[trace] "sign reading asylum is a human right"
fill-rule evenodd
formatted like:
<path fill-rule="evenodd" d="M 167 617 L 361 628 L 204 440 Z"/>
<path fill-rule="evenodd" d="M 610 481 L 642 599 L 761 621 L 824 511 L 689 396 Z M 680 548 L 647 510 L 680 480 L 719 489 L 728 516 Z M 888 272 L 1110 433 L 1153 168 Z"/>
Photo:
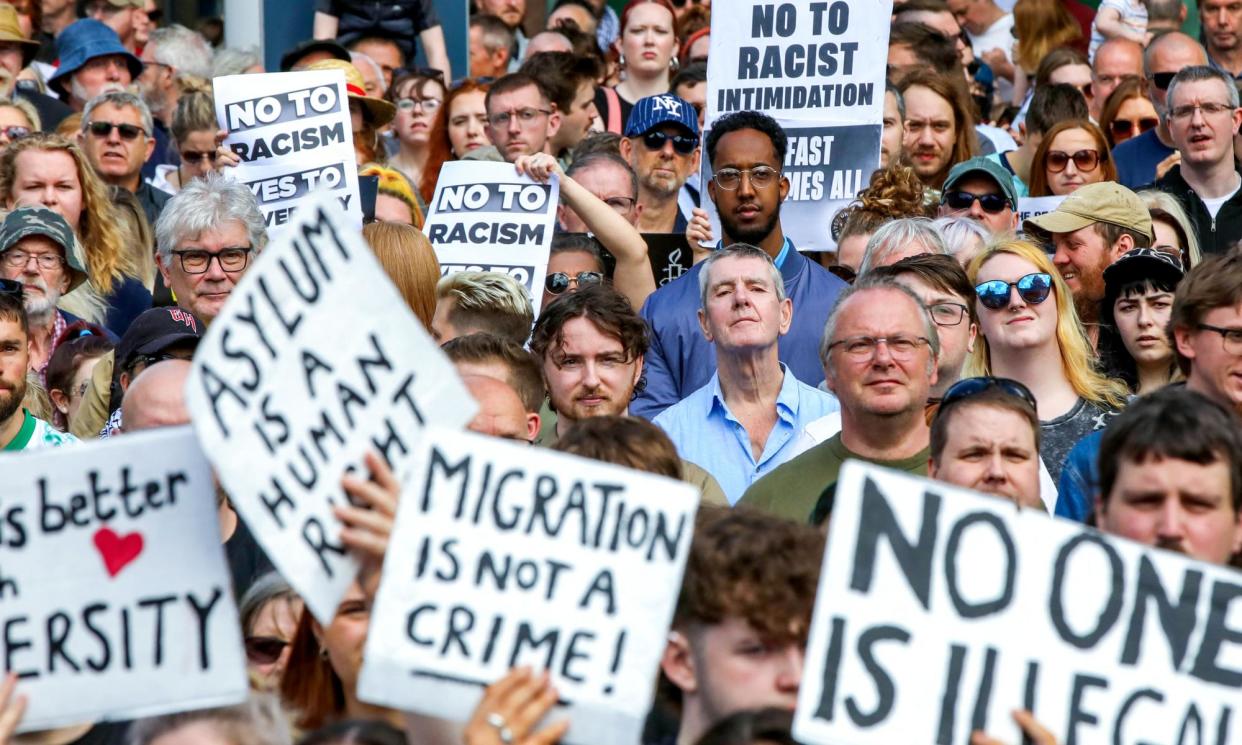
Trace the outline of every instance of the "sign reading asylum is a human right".
<path fill-rule="evenodd" d="M 772 2 L 768 0 L 735 0 L 727 13 L 713 13 L 709 62 L 706 131 L 723 115 L 740 111 L 759 111 L 774 117 L 784 130 L 789 141 L 780 172 L 790 181 L 781 221 L 784 232 L 800 250 L 830 250 L 835 247 L 828 227 L 833 214 L 865 187 L 879 162 L 891 0 L 814 0 L 810 2 Z M 705 149 L 701 165 L 704 184 L 711 178 L 714 167 Z M 709 199 L 703 205 L 713 216 L 713 234 L 720 237 L 720 226 Z"/>

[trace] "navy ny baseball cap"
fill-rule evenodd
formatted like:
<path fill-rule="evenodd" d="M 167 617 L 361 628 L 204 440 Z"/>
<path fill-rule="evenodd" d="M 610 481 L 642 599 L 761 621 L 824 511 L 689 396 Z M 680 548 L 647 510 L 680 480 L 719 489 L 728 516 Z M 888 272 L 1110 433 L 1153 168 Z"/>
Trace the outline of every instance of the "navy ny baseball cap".
<path fill-rule="evenodd" d="M 640 136 L 654 128 L 668 123 L 680 125 L 697 138 L 699 132 L 697 111 L 692 104 L 673 94 L 660 94 L 641 99 L 634 105 L 626 125 L 624 133 L 626 137 Z"/>

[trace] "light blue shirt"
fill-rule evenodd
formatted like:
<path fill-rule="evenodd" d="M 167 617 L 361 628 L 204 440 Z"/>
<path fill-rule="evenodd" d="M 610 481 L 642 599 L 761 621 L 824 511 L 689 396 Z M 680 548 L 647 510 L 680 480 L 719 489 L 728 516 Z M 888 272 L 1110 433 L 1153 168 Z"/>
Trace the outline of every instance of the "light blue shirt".
<path fill-rule="evenodd" d="M 782 363 L 783 382 L 776 403 L 777 420 L 766 441 L 762 455 L 756 460 L 753 455 L 748 432 L 727 407 L 716 372 L 709 382 L 678 403 L 664 410 L 653 421 L 665 431 L 676 446 L 681 457 L 702 467 L 716 478 L 731 505 L 736 503 L 751 484 L 794 456 L 797 437 L 806 425 L 819 418 L 839 410 L 839 404 L 834 396 L 799 381 Z"/>

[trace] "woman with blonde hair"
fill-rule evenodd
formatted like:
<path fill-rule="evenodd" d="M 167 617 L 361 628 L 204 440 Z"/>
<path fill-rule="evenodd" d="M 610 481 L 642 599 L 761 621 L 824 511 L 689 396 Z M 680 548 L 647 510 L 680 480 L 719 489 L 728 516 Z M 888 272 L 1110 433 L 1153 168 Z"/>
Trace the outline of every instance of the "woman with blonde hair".
<path fill-rule="evenodd" d="M 436 287 L 440 277 L 440 267 L 434 251 L 429 241 L 421 231 L 411 226 L 397 223 L 379 222 L 364 226 L 363 235 L 410 308 L 429 333 L 436 304 Z"/>
<path fill-rule="evenodd" d="M 1062 3 L 1043 0 L 1019 0 L 1013 7 L 1013 33 L 1016 38 L 1013 51 L 1014 73 L 1013 105 L 1020 105 L 1041 62 L 1052 50 L 1062 47 L 1082 45 L 1081 52 L 1086 51 L 1081 28 Z"/>
<path fill-rule="evenodd" d="M 12 141 L 23 138 L 41 129 L 41 123 L 37 112 L 29 101 L 22 99 L 0 99 L 0 147 L 6 146 Z"/>
<path fill-rule="evenodd" d="M 1157 190 L 1145 190 L 1138 193 L 1151 215 L 1154 234 L 1153 248 L 1178 257 L 1183 268 L 1187 271 L 1197 265 L 1202 259 L 1201 249 L 1194 229 L 1180 200 L 1168 192 Z"/>
<path fill-rule="evenodd" d="M 201 178 L 216 170 L 218 151 L 216 140 L 218 128 L 212 91 L 209 84 L 195 85 L 191 82 L 179 98 L 170 126 L 173 142 L 179 154 L 179 164 L 159 164 L 150 183 L 157 188 L 174 195 L 193 178 Z"/>
<path fill-rule="evenodd" d="M 122 226 L 125 219 L 109 199 L 107 188 L 91 167 L 84 153 L 75 143 L 61 136 L 36 133 L 12 143 L 0 153 L 0 201 L 8 210 L 23 205 L 42 205 L 60 214 L 74 231 L 90 280 L 62 299 L 60 307 L 88 320 L 100 323 L 120 337 L 135 317 L 151 306 L 150 278 L 143 270 L 148 244 L 139 245 Z"/>
<path fill-rule="evenodd" d="M 980 334 L 967 361 L 964 377 L 990 375 L 1014 379 L 1026 385 L 1035 396 L 1042 432 L 1041 456 L 1054 481 L 1058 480 L 1068 452 L 1079 439 L 1106 426 L 1108 418 L 1124 406 L 1128 392 L 1124 382 L 1104 376 L 1096 370 L 1094 352 L 1076 312 L 1070 292 L 1046 253 L 1032 242 L 1006 238 L 990 245 L 970 263 L 967 273 L 975 287 Z"/>

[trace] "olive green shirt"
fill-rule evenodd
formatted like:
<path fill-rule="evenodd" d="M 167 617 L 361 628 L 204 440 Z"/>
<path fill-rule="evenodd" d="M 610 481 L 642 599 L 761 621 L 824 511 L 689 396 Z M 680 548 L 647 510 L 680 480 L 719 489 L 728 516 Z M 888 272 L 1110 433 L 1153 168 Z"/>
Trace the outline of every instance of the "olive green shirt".
<path fill-rule="evenodd" d="M 929 447 L 908 458 L 890 461 L 865 458 L 849 451 L 844 445 L 839 434 L 817 445 L 777 468 L 751 485 L 743 495 L 737 505 L 758 509 L 776 516 L 801 522 L 807 522 L 820 496 L 825 489 L 836 482 L 841 465 L 848 459 L 855 459 L 921 476 L 927 476 Z"/>

